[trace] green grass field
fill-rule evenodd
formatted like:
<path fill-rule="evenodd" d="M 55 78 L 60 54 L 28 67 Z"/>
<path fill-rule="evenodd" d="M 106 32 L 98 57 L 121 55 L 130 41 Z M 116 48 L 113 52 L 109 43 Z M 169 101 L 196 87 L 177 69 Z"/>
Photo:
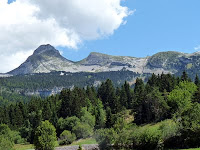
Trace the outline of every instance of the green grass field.
<path fill-rule="evenodd" d="M 91 144 L 97 144 L 96 140 L 92 138 L 88 138 L 86 139 L 82 139 L 74 142 L 70 145 L 76 145 Z M 25 145 L 17 144 L 14 146 L 14 150 L 27 150 L 34 149 L 34 146 L 30 144 L 31 145 Z M 57 145 L 58 147 L 58 144 Z"/>
<path fill-rule="evenodd" d="M 34 146 L 30 144 L 29 145 L 25 145 L 17 144 L 14 146 L 14 150 L 27 150 L 35 148 L 34 147 Z"/>

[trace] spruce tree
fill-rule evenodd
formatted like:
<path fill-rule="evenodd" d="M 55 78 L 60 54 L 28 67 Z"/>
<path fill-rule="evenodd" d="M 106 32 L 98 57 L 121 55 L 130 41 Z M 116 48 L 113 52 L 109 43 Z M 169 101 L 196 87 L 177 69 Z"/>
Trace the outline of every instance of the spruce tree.
<path fill-rule="evenodd" d="M 42 115 L 44 120 L 50 120 L 52 115 L 52 110 L 51 110 L 49 102 L 46 100 L 44 103 L 43 110 L 42 111 Z"/>
<path fill-rule="evenodd" d="M 134 106 L 133 108 L 136 113 L 135 117 L 135 121 L 137 124 L 141 124 L 142 122 L 142 117 L 143 105 L 143 101 L 145 97 L 145 90 L 144 92 L 145 88 L 144 83 L 142 79 L 137 78 L 136 81 L 134 91 Z"/>
<path fill-rule="evenodd" d="M 196 86 L 199 87 L 200 87 L 200 81 L 198 75 L 196 73 L 195 82 Z"/>
<path fill-rule="evenodd" d="M 18 104 L 17 106 L 16 104 L 15 109 L 15 116 L 14 121 L 13 121 L 16 127 L 21 127 L 23 125 L 24 121 L 23 113 L 22 112 Z"/>
<path fill-rule="evenodd" d="M 189 78 L 187 72 L 184 70 L 182 74 L 181 79 L 183 81 L 189 81 Z"/>

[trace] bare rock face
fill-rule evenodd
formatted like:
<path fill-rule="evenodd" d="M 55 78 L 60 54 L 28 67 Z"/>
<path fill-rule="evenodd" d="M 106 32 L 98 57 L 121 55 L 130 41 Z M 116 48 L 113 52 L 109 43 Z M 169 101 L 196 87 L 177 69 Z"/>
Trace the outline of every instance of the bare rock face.
<path fill-rule="evenodd" d="M 44 73 L 48 73 L 54 71 L 77 72 L 105 72 L 114 71 L 127 70 L 141 74 L 146 73 L 152 73 L 161 74 L 162 72 L 167 73 L 175 73 L 180 72 L 184 70 L 189 70 L 196 71 L 200 70 L 200 53 L 198 52 L 192 54 L 188 54 L 177 52 L 170 51 L 168 52 L 161 52 L 149 57 L 142 58 L 138 58 L 125 56 L 114 56 L 93 52 L 86 58 L 78 62 L 74 62 L 67 59 L 60 55 L 59 51 L 52 46 L 48 44 L 46 45 L 42 45 L 36 49 L 32 55 L 22 64 L 17 68 L 9 72 L 8 74 L 15 75 L 25 74 Z"/>

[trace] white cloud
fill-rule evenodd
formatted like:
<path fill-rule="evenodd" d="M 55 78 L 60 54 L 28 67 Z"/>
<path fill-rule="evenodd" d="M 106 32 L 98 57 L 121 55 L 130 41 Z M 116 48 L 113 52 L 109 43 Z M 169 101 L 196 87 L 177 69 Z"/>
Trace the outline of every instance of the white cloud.
<path fill-rule="evenodd" d="M 107 36 L 112 35 L 117 28 L 121 25 L 127 22 L 123 19 L 132 13 L 127 7 L 122 7 L 120 4 L 120 0 L 17 0 L 9 5 L 6 0 L 0 0 L 0 72 L 7 72 L 21 64 L 27 57 L 30 53 L 40 45 L 49 43 L 54 46 L 58 46 L 69 47 L 76 49 L 80 43 L 81 43 L 85 40 L 93 40 Z"/>
<path fill-rule="evenodd" d="M 32 54 L 32 51 L 28 51 L 24 52 L 19 52 L 12 54 L 0 54 L 1 65 L 0 63 L 1 70 L 0 68 L 1 72 L 4 72 L 11 71 L 7 69 L 10 68 L 15 68 L 19 66 L 19 64 L 21 64 L 24 60 L 28 59 L 26 58 Z"/>
<path fill-rule="evenodd" d="M 193 48 L 197 51 L 200 51 L 200 45 L 196 47 Z"/>
<path fill-rule="evenodd" d="M 115 30 L 124 22 L 123 18 L 128 16 L 130 12 L 129 12 L 127 7 L 122 7 L 120 4 L 120 0 L 59 0 L 59 2 L 55 0 L 52 0 L 50 3 L 49 0 L 35 0 L 35 4 L 39 7 L 40 7 L 41 12 L 40 10 L 37 15 L 38 16 L 42 19 L 51 18 L 51 17 L 56 19 L 56 23 L 57 21 L 62 27 L 67 28 L 75 32 L 79 35 L 81 39 L 94 39 L 98 38 L 102 36 L 113 34 L 114 30 Z M 57 8 L 54 7 L 57 6 Z"/>

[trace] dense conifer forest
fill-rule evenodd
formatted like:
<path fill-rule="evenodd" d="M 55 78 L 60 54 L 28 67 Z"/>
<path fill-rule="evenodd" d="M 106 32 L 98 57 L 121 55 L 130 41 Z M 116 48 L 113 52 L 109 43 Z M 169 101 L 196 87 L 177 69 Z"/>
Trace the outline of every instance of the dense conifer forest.
<path fill-rule="evenodd" d="M 33 143 L 37 149 L 44 144 L 40 137 L 47 133 L 43 131 L 47 128 L 52 142 L 58 141 L 59 145 L 67 145 L 78 139 L 82 139 L 92 137 L 96 139 L 102 149 L 107 149 L 111 147 L 130 149 L 149 149 L 180 148 L 199 147 L 200 133 L 200 81 L 198 75 L 193 82 L 184 71 L 180 77 L 176 77 L 170 74 L 152 75 L 145 84 L 141 78 L 137 78 L 134 87 L 130 87 L 129 83 L 125 82 L 121 87 L 114 86 L 113 82 L 109 78 L 105 81 L 97 88 L 90 86 L 84 88 L 76 87 L 69 89 L 63 89 L 60 94 L 54 95 L 46 98 L 34 97 L 28 102 L 18 102 L 0 106 L 0 149 L 4 146 L 12 148 L 13 144 L 22 143 Z M 53 150 L 54 143 L 49 145 Z"/>

